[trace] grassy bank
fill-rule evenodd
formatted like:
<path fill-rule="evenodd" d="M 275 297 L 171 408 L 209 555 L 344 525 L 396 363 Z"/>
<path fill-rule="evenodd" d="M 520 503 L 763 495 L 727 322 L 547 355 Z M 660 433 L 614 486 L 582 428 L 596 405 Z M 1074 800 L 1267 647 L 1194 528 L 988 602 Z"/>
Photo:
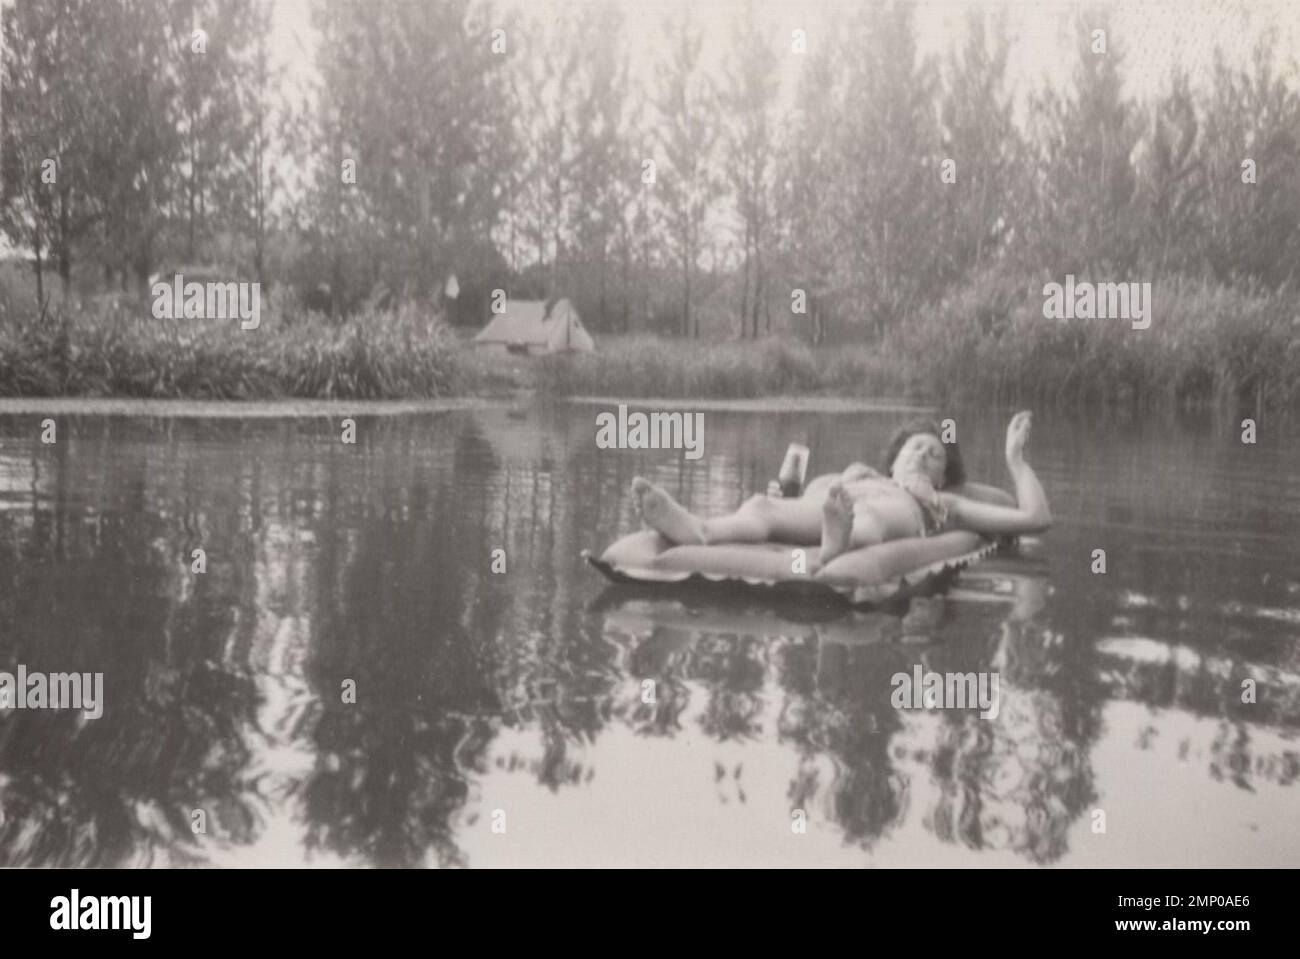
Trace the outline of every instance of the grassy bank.
<path fill-rule="evenodd" d="M 1252 410 L 1300 408 L 1300 306 L 1286 294 L 1253 294 L 1203 283 L 1167 284 L 1157 288 L 1152 328 L 1138 331 L 1122 320 L 1051 321 L 1041 317 L 1041 299 L 987 281 L 899 325 L 878 345 L 847 344 L 814 348 L 794 340 L 708 342 L 637 336 L 598 338 L 596 355 L 527 359 L 473 349 L 442 324 L 413 308 L 366 314 L 339 325 L 314 314 L 288 319 L 265 313 L 259 330 L 241 331 L 237 322 L 162 321 L 108 310 L 0 319 L 0 396 L 150 397 L 172 399 L 420 399 L 499 394 L 534 386 L 546 395 L 750 399 L 801 394 L 949 403 L 962 400 L 1043 405 L 1230 406 Z"/>
<path fill-rule="evenodd" d="M 311 398 L 318 399 L 389 399 L 436 398 L 465 392 L 478 387 L 459 370 L 455 337 L 441 325 L 408 313 L 372 313 L 338 325 L 314 314 L 289 322 L 265 315 L 258 330 L 240 330 L 238 320 L 207 323 L 163 320 L 111 311 L 101 313 L 77 312 L 12 319 L 0 326 L 0 396 L 58 396 L 235 399 Z"/>
<path fill-rule="evenodd" d="M 550 357 L 539 365 L 538 387 L 554 395 L 741 398 L 814 393 L 927 400 L 1149 407 L 1239 406 L 1251 409 L 1295 409 L 1300 403 L 1300 307 L 1293 298 L 1281 294 L 1255 295 L 1202 283 L 1184 283 L 1157 291 L 1151 328 L 1137 331 L 1125 320 L 1045 320 L 1040 299 L 987 286 L 974 288 L 905 322 L 875 346 L 852 345 L 812 348 L 797 342 L 770 340 L 711 344 L 641 337 L 601 338 L 596 356 Z"/>
<path fill-rule="evenodd" d="M 1199 281 L 1157 283 L 1150 329 L 1135 331 L 1125 319 L 1049 321 L 1041 313 L 1042 298 L 972 287 L 930 314 L 900 327 L 882 347 L 905 369 L 908 388 L 942 396 L 979 396 L 1010 402 L 1041 402 L 1094 405 L 1202 407 L 1214 406 L 1256 409 L 1293 409 L 1300 405 L 1300 305 L 1293 294 L 1249 292 Z"/>
<path fill-rule="evenodd" d="M 773 339 L 716 343 L 637 336 L 600 338 L 595 355 L 545 357 L 538 363 L 538 388 L 549 394 L 645 397 L 686 397 L 738 399 L 818 393 L 870 397 L 901 396 L 906 383 L 882 353 L 860 346 L 815 349 L 796 341 Z"/>

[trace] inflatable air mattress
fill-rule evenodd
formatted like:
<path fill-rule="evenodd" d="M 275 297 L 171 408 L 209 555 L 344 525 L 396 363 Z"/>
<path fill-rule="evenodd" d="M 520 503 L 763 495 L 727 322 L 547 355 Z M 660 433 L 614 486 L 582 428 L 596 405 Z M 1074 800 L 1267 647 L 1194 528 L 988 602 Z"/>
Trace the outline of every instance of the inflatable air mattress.
<path fill-rule="evenodd" d="M 583 557 L 611 581 L 622 584 L 657 585 L 709 585 L 728 584 L 841 598 L 856 606 L 874 605 L 895 597 L 931 593 L 944 588 L 957 572 L 998 549 L 1000 543 L 966 531 L 949 531 L 930 537 L 901 539 L 844 553 L 822 569 L 816 568 L 817 547 L 800 547 L 775 543 L 698 546 L 675 546 L 655 531 L 644 530 L 620 538 L 598 557 L 584 550 Z"/>

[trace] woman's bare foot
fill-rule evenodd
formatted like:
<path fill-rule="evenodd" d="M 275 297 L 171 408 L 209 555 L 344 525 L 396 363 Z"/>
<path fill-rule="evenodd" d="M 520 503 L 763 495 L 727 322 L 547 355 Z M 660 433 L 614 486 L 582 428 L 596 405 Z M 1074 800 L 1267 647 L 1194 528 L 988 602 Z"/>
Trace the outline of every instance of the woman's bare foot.
<path fill-rule="evenodd" d="M 635 477 L 632 482 L 632 489 L 638 512 L 643 521 L 672 542 L 683 545 L 705 545 L 702 521 L 676 502 L 666 491 L 641 477 Z"/>
<path fill-rule="evenodd" d="M 828 489 L 826 498 L 823 505 L 823 517 L 820 561 L 823 566 L 846 550 L 849 544 L 852 532 L 853 516 L 853 504 L 841 481 L 835 481 Z"/>

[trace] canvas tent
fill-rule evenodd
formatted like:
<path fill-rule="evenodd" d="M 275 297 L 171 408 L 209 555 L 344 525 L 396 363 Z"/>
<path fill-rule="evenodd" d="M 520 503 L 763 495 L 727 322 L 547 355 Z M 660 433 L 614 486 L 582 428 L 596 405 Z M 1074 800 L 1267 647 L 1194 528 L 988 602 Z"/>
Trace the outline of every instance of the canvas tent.
<path fill-rule="evenodd" d="M 507 300 L 505 311 L 495 316 L 475 338 L 475 343 L 530 354 L 565 352 L 594 352 L 594 342 L 582 325 L 576 310 L 568 300 L 563 298 L 553 302 L 543 301 Z"/>

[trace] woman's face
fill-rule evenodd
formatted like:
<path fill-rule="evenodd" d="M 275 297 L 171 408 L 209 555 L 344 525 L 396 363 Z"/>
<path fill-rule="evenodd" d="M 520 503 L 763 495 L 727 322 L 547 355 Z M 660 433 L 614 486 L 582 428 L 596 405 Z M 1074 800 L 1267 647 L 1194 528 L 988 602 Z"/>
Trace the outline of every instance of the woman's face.
<path fill-rule="evenodd" d="M 891 476 L 897 478 L 901 475 L 921 475 L 927 477 L 935 489 L 941 488 L 944 482 L 947 463 L 947 451 L 939 438 L 929 433 L 916 433 L 909 437 L 902 445 L 891 467 Z"/>

